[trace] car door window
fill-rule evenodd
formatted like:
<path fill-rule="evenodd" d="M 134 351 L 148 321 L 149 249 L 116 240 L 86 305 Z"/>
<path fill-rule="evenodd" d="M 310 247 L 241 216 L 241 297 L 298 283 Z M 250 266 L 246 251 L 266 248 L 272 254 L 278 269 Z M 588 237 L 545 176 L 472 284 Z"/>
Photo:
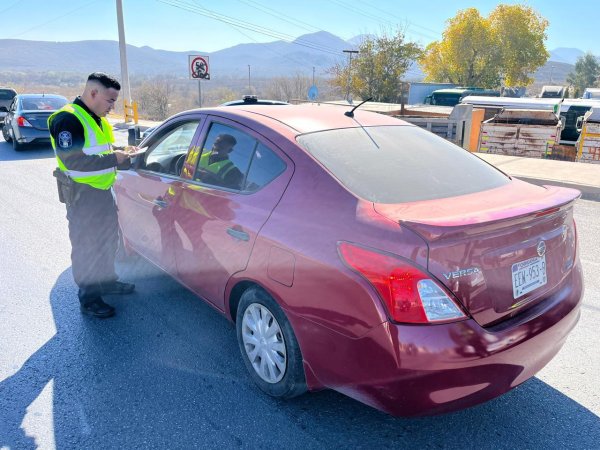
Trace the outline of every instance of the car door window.
<path fill-rule="evenodd" d="M 201 183 L 233 190 L 242 190 L 251 160 L 258 145 L 258 141 L 248 134 L 234 127 L 218 123 L 213 123 L 210 128 L 201 151 L 197 164 L 193 180 Z"/>
<path fill-rule="evenodd" d="M 281 159 L 271 150 L 263 144 L 259 143 L 253 156 L 246 180 L 244 190 L 248 192 L 255 192 L 273 180 L 286 170 L 286 163 Z"/>
<path fill-rule="evenodd" d="M 154 172 L 180 176 L 184 160 L 199 124 L 199 120 L 182 123 L 178 125 L 173 129 L 165 133 L 163 137 L 149 148 L 146 154 L 145 162 L 143 169 Z"/>

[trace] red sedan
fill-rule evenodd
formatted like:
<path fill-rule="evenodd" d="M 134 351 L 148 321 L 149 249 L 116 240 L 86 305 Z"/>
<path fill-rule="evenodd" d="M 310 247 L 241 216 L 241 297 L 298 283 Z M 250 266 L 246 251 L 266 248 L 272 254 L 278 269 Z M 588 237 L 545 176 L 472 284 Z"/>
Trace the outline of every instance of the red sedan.
<path fill-rule="evenodd" d="M 572 208 L 580 192 L 567 188 L 535 186 L 509 177 L 468 152 L 424 130 L 391 117 L 358 110 L 348 116 L 346 107 L 320 105 L 240 107 L 193 110 L 169 118 L 142 143 L 147 149 L 130 170 L 120 172 L 115 187 L 125 247 L 156 264 L 235 323 L 241 354 L 253 381 L 269 395 L 285 398 L 328 387 L 394 415 L 426 415 L 458 410 L 498 397 L 534 375 L 558 352 L 577 321 L 584 288 Z"/>

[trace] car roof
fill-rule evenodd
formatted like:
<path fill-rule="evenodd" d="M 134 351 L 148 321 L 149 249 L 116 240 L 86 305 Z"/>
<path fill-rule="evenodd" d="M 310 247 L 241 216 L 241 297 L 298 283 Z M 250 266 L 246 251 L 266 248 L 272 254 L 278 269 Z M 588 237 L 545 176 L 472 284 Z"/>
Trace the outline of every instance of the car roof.
<path fill-rule="evenodd" d="M 270 105 L 264 105 L 259 108 L 252 108 L 247 106 L 219 107 L 212 109 L 197 110 L 208 114 L 212 113 L 234 117 L 244 118 L 261 122 L 270 122 L 270 126 L 278 126 L 274 122 L 292 129 L 299 134 L 342 128 L 353 128 L 361 126 L 396 125 L 411 125 L 394 117 L 358 109 L 354 110 L 354 117 L 348 117 L 344 113 L 351 110 L 355 105 L 305 104 L 307 105 L 290 105 L 285 107 Z"/>
<path fill-rule="evenodd" d="M 43 97 L 52 98 L 61 98 L 61 99 L 65 98 L 64 96 L 56 94 L 47 94 L 41 93 L 39 94 L 18 94 L 17 96 L 20 98 L 39 98 Z"/>

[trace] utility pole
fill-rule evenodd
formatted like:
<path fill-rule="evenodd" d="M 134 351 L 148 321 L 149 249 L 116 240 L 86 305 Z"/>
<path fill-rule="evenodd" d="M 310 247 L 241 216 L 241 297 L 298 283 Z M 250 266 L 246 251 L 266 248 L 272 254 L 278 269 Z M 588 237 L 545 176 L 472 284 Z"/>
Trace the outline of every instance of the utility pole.
<path fill-rule="evenodd" d="M 343 50 L 344 53 L 348 53 L 349 57 L 348 72 L 348 79 L 347 88 L 346 99 L 350 104 L 351 102 L 350 94 L 351 76 L 351 71 L 352 55 L 356 54 L 360 53 L 356 50 Z"/>
<path fill-rule="evenodd" d="M 248 65 L 248 93 L 251 94 L 251 67 L 252 66 Z"/>
<path fill-rule="evenodd" d="M 118 26 L 119 42 L 121 73 L 121 84 L 123 88 L 123 98 L 125 105 L 131 106 L 132 102 L 128 72 L 126 52 L 126 46 L 123 17 L 122 4 L 122 0 L 116 0 Z"/>
<path fill-rule="evenodd" d="M 313 65 L 312 70 L 312 84 L 314 87 L 315 83 L 315 68 Z"/>

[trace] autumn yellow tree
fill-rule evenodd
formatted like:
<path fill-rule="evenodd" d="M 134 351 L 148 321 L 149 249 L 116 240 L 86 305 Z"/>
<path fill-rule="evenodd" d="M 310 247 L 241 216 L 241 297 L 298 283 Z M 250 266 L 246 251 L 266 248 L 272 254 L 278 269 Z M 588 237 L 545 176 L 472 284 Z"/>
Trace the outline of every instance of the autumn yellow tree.
<path fill-rule="evenodd" d="M 435 41 L 428 45 L 419 61 L 426 75 L 426 81 L 450 82 L 466 86 L 475 86 L 491 88 L 501 86 L 521 86 L 530 84 L 533 80 L 529 75 L 548 60 L 549 55 L 545 47 L 547 21 L 530 7 L 523 5 L 506 5 L 502 4 L 497 6 L 487 18 L 482 16 L 475 7 L 459 11 L 455 17 L 449 19 L 441 41 Z"/>

